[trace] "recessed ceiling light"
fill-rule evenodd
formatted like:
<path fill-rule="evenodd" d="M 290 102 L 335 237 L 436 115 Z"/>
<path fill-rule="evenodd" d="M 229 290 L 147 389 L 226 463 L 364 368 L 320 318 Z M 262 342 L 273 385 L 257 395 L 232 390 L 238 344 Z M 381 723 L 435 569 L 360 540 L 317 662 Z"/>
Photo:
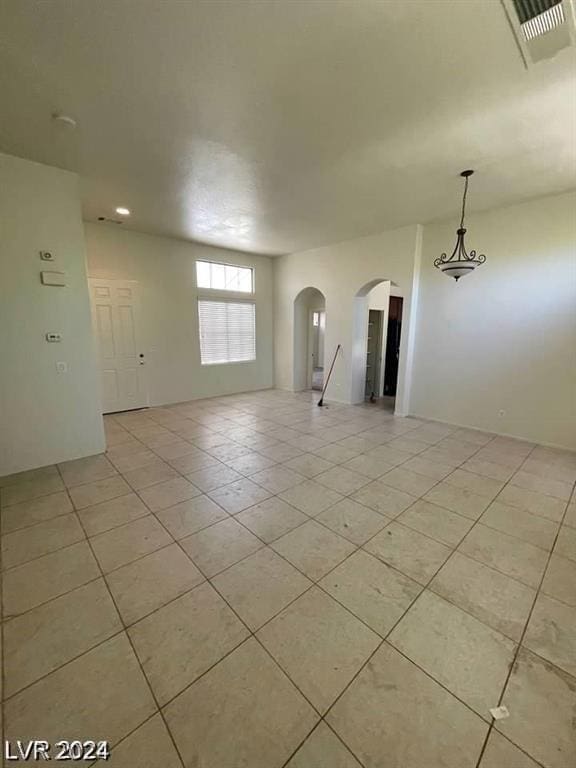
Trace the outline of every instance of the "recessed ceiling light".
<path fill-rule="evenodd" d="M 124 207 L 116 207 L 115 211 L 116 211 L 117 214 L 124 216 L 128 216 L 130 215 L 130 211 L 128 208 Z"/>

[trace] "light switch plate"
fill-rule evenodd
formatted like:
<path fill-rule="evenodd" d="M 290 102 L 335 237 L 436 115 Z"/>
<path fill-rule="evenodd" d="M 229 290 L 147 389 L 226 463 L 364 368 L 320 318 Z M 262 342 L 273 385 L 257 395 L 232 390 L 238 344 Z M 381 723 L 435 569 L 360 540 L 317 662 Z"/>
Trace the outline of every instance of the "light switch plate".
<path fill-rule="evenodd" d="M 41 278 L 42 284 L 46 285 L 55 286 L 66 286 L 66 273 L 62 272 L 50 271 L 41 271 Z"/>

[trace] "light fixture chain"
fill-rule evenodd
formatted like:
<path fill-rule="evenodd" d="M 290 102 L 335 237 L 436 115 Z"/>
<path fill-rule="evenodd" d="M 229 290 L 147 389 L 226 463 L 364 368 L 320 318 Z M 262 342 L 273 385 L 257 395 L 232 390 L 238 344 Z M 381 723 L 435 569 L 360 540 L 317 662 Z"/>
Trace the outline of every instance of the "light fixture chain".
<path fill-rule="evenodd" d="M 469 177 L 467 175 L 465 178 L 465 187 L 463 196 L 462 207 L 460 226 L 461 230 L 463 228 L 465 213 L 466 200 L 467 196 L 468 186 L 468 181 Z"/>

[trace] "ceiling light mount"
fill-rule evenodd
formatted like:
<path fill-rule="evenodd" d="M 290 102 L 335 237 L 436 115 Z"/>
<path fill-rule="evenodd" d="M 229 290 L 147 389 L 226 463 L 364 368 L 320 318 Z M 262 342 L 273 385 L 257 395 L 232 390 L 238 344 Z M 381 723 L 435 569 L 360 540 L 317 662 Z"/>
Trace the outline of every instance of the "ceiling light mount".
<path fill-rule="evenodd" d="M 459 175 L 465 179 L 465 184 L 462 203 L 460 225 L 457 231 L 457 239 L 455 247 L 449 258 L 445 252 L 434 261 L 434 266 L 439 269 L 445 274 L 453 278 L 457 281 L 463 276 L 468 274 L 487 260 L 484 254 L 477 255 L 477 251 L 473 250 L 468 254 L 465 248 L 464 239 L 467 230 L 464 227 L 465 210 L 469 177 L 473 175 L 474 170 L 464 170 Z"/>

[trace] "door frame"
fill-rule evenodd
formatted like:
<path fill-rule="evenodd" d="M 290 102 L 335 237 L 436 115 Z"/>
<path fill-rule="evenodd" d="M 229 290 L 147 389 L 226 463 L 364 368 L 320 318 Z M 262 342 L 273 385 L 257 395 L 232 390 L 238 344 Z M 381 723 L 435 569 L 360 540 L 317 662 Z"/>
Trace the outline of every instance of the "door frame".
<path fill-rule="evenodd" d="M 91 313 L 91 325 L 94 342 L 93 346 L 96 359 L 96 366 L 99 373 L 101 369 L 98 347 L 98 340 L 95 322 L 94 304 L 93 304 L 91 287 L 99 282 L 106 283 L 112 282 L 130 284 L 133 288 L 135 316 L 136 347 L 141 348 L 145 356 L 142 374 L 142 378 L 144 393 L 144 405 L 124 411 L 112 411 L 108 412 L 104 411 L 103 396 L 101 389 L 101 381 L 99 376 L 100 402 L 101 413 L 105 415 L 109 413 L 121 413 L 150 407 L 150 399 L 148 375 L 146 370 L 148 363 L 148 349 L 145 343 L 140 343 L 144 337 L 141 316 L 141 300 L 140 281 L 130 278 L 109 277 L 101 276 L 97 277 L 89 275 L 87 277 L 89 290 Z"/>
<path fill-rule="evenodd" d="M 306 375 L 307 389 L 312 389 L 314 365 L 313 353 L 314 343 L 314 332 L 313 317 L 314 313 L 325 313 L 325 308 L 318 308 L 309 308 L 308 319 L 307 350 L 307 368 Z M 324 360 L 322 360 L 322 367 L 324 370 Z M 319 328 L 320 326 L 320 318 L 319 320 Z"/>

